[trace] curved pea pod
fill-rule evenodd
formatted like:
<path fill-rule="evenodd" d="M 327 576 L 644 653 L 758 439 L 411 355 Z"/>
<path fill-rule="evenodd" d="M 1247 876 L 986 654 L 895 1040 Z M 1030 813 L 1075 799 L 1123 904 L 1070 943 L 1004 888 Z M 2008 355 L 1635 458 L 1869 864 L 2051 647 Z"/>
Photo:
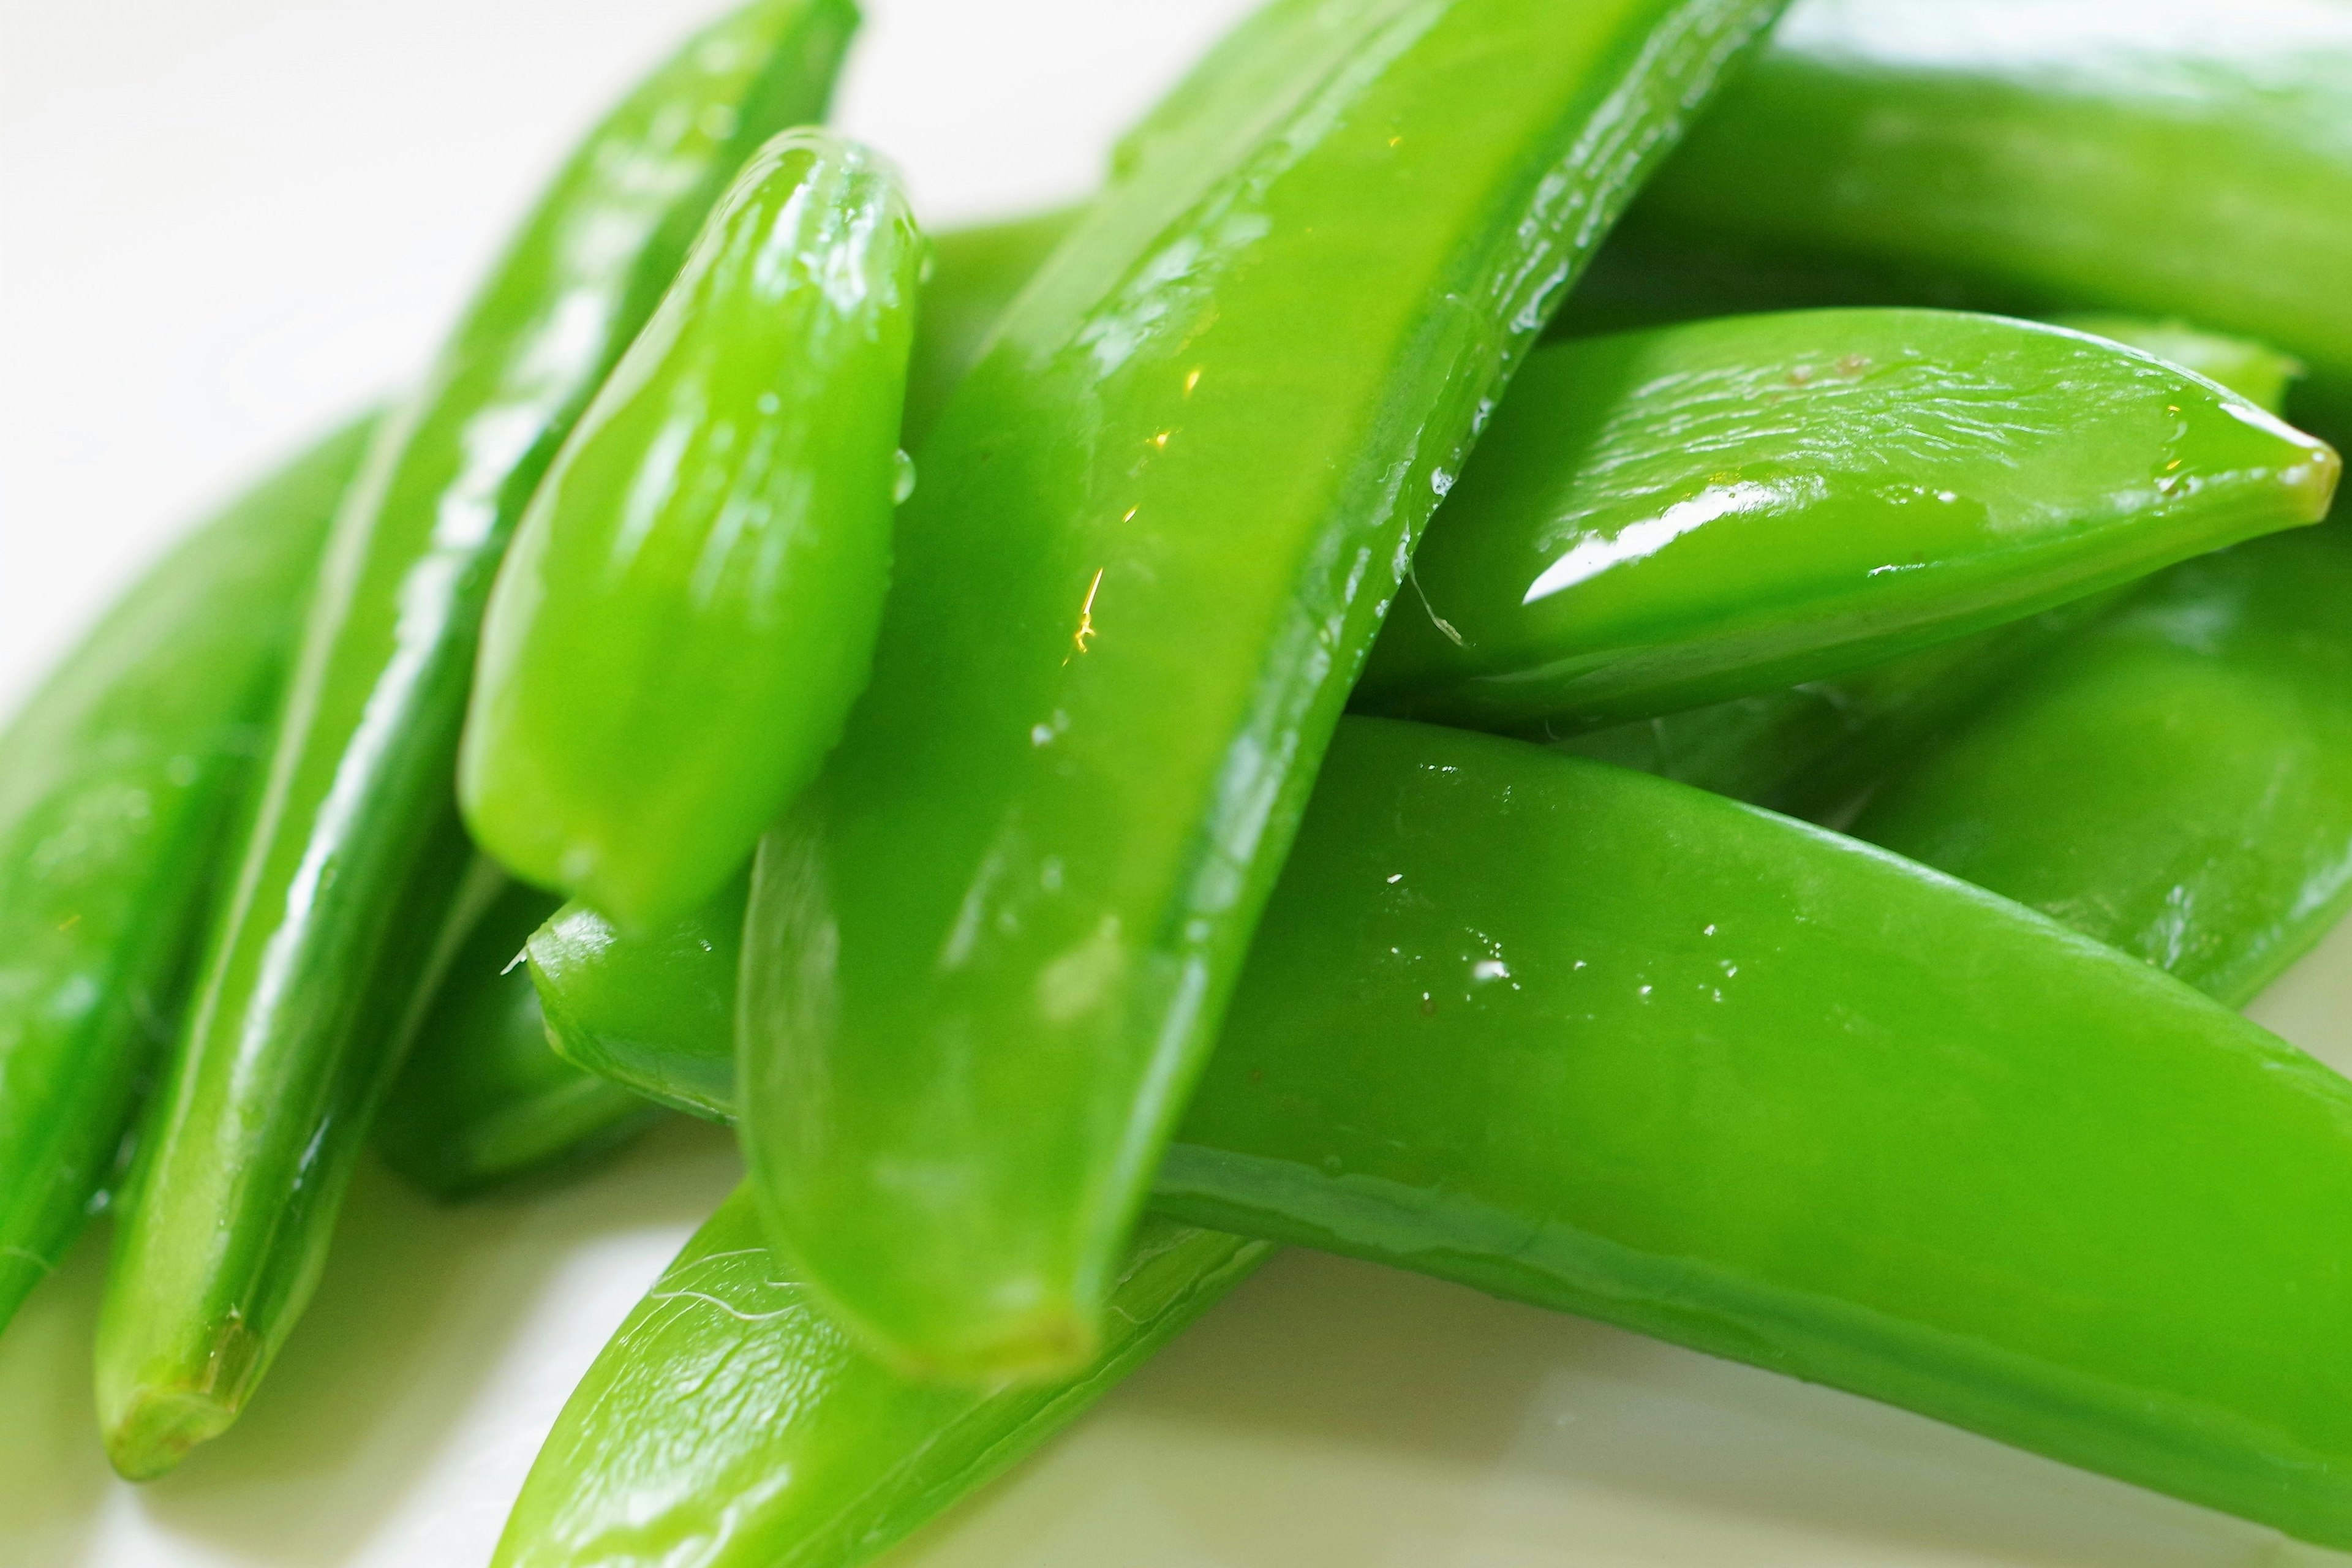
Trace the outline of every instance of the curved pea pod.
<path fill-rule="evenodd" d="M 970 365 L 979 357 L 1004 309 L 1079 219 L 1081 208 L 1054 209 L 1009 221 L 947 230 L 932 236 L 932 268 L 922 288 L 919 321 L 908 364 L 901 442 L 908 451 L 919 449 Z"/>
<path fill-rule="evenodd" d="M 575 1068 L 551 1049 L 535 986 L 521 956 L 523 943 L 555 910 L 557 900 L 524 884 L 508 884 L 458 947 L 375 1121 L 375 1146 L 394 1171 L 424 1190 L 445 1200 L 467 1197 L 512 1180 L 594 1158 L 628 1142 L 658 1118 L 659 1109 L 619 1085 Z"/>
<path fill-rule="evenodd" d="M 1956 730 L 2011 678 L 2080 630 L 2112 613 L 2137 590 L 2116 588 L 1850 673 L 1570 736 L 1557 743 L 1576 754 L 1631 766 L 1834 826 L 1848 822 L 1876 788 L 1924 748 Z M 2264 345 L 2165 321 L 2107 315 L 2070 318 L 2062 323 L 2115 340 L 2185 366 L 2276 414 L 2299 365 Z"/>
<path fill-rule="evenodd" d="M 521 878 L 583 898 L 628 925 L 650 925 L 689 910 L 743 865 L 763 828 L 814 773 L 866 676 L 888 576 L 901 416 L 923 247 L 896 175 L 868 151 L 814 127 L 781 133 L 747 164 L 714 213 L 677 282 L 582 419 L 531 501 L 490 597 L 458 768 L 460 803 L 478 842 Z"/>
<path fill-rule="evenodd" d="M 1643 227 L 1699 246 L 1769 247 L 1958 282 L 2000 296 L 2011 308 L 2088 307 L 2174 315 L 2275 343 L 2336 382 L 2352 376 L 2352 296 L 2343 284 L 2352 244 L 2352 11 L 2323 0 L 2270 0 L 2226 10 L 2194 3 L 2116 7 L 2095 0 L 1808 0 L 1793 9 L 1769 47 L 1698 126 L 1636 215 Z"/>
<path fill-rule="evenodd" d="M 864 1562 L 1018 1459 L 1072 1418 L 1254 1269 L 1270 1249 L 1265 1244 L 1147 1218 L 1116 1273 L 1103 1349 L 1081 1376 L 1059 1384 L 982 1390 L 909 1381 L 871 1358 L 820 1311 L 807 1289 L 767 1247 L 750 1192 L 740 1189 L 688 1243 L 623 1325 L 570 1398 L 529 1477 L 492 1561 L 500 1568 L 657 1562 L 683 1568 L 830 1568 Z"/>
<path fill-rule="evenodd" d="M 1533 356 L 1415 559 L 1415 587 L 1384 629 L 1354 700 L 1359 709 L 1486 728 L 1578 728 L 1655 714 L 1850 669 L 2125 582 L 2190 555 L 2325 516 L 2341 465 L 2334 450 L 2178 366 L 2102 338 L 2007 318 L 1913 310 L 1864 309 L 1734 317 L 1549 346 Z"/>
<path fill-rule="evenodd" d="M 1856 835 L 2038 909 L 2232 1004 L 2242 1004 L 2330 928 L 2352 901 L 2352 536 L 2336 523 L 2304 535 L 2263 542 L 2177 567 L 2115 616 L 2059 649 L 2005 689 L 1986 710 L 1890 780 L 1853 825 Z"/>
<path fill-rule="evenodd" d="M 130 1190 L 100 1326 L 97 1386 L 110 1457 L 125 1476 L 152 1477 L 233 1422 L 310 1296 L 348 1176 L 397 1060 L 398 1032 L 458 898 L 468 855 L 450 784 L 483 602 L 507 534 L 579 412 L 654 306 L 730 173 L 775 130 L 819 113 L 855 16 L 846 0 L 761 0 L 708 28 L 640 85 L 575 152 L 482 288 L 408 407 L 377 436 L 367 467 L 339 517 L 268 757 L 257 815 L 234 853 L 236 890 L 214 927 L 175 1068 L 154 1104 L 142 1165 Z"/>
<path fill-rule="evenodd" d="M 569 903 L 530 937 L 523 952 L 553 1047 L 565 1060 L 656 1102 L 708 1119 L 732 1120 L 735 1088 L 735 997 L 748 877 L 740 878 L 694 913 L 655 929 L 626 933 L 593 908 Z"/>
<path fill-rule="evenodd" d="M 1367 722 L 1342 732 L 1217 1051 L 1160 1174 L 1156 1206 L 1180 1218 L 1399 1263 L 1892 1402 L 2025 1447 L 2339 1546 L 2352 1545 L 2352 1084 L 2186 985 L 2016 905 L 1867 847 L 1695 790 L 1465 733 Z"/>
<path fill-rule="evenodd" d="M 1872 1396 L 2334 1545 L 2352 1544 L 2352 1358 L 2340 1327 L 2352 1304 L 2352 1084 L 2187 986 L 2016 904 L 1857 842 L 1672 783 L 1463 731 L 1362 719 L 1343 724 L 1209 1068 L 1159 1176 L 1154 1206 L 1177 1219 L 1384 1260 Z M 637 1417 L 628 1439 L 594 1461 L 546 1460 L 550 1494 L 574 1488 L 607 1521 L 630 1517 L 623 1498 L 693 1494 L 692 1518 L 724 1521 L 762 1484 L 758 1430 L 689 1399 Z M 606 1355 L 646 1386 L 690 1386 L 690 1366 L 622 1340 Z M 698 1454 L 694 1471 L 660 1468 L 680 1447 Z M 889 1392 L 871 1418 L 895 1419 L 905 1395 Z M 711 1048 L 681 1031 L 681 1060 Z"/>
<path fill-rule="evenodd" d="M 0 1327 L 71 1243 L 110 1173 L 141 1084 L 179 1013 L 193 942 L 215 887 L 213 862 L 259 748 L 336 503 L 358 467 L 369 429 L 363 420 L 329 436 L 205 521 L 130 587 L 34 693 L 0 737 Z"/>
<path fill-rule="evenodd" d="M 1610 0 L 1564 10 L 1549 0 L 1276 0 L 1238 44 L 1216 58 L 1265 72 L 1244 113 L 1188 116 L 1100 195 L 1011 309 L 918 455 L 922 482 L 898 519 L 897 570 L 871 684 L 824 773 L 762 844 L 745 945 L 743 1143 L 775 1236 L 843 1320 L 898 1363 L 958 1376 L 1055 1376 L 1088 1361 L 1108 1280 L 1162 1141 L 1209 1041 L 1330 729 L 1424 521 L 1489 402 L 1601 232 L 1724 68 L 1777 9 L 1771 0 Z"/>

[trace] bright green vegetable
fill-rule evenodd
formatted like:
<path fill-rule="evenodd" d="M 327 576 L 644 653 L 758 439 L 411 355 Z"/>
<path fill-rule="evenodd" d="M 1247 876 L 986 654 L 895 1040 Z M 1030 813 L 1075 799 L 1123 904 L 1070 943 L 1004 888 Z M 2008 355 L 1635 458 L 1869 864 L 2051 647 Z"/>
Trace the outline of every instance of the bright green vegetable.
<path fill-rule="evenodd" d="M 523 879 L 577 895 L 630 925 L 653 925 L 691 910 L 744 864 L 763 828 L 814 773 L 866 676 L 888 576 L 900 421 L 923 246 L 895 174 L 866 150 L 812 128 L 785 132 L 761 149 L 720 203 L 676 284 L 589 408 L 531 501 L 491 595 L 458 770 L 460 800 L 478 841 Z"/>
<path fill-rule="evenodd" d="M 933 236 L 933 268 L 923 288 L 917 331 L 908 367 L 902 440 L 908 450 L 919 449 L 969 366 L 979 357 L 1003 311 L 1079 218 L 1079 209 L 1066 207 L 1003 222 L 944 231 Z"/>
<path fill-rule="evenodd" d="M 1932 740 L 1955 729 L 2014 673 L 2115 609 L 2131 591 L 2120 588 L 1854 672 L 1569 737 L 1560 746 L 1575 753 L 1631 766 L 1833 826 L 1846 822 L 1881 782 Z M 2263 345 L 2165 322 L 2107 316 L 2071 319 L 2070 324 L 2157 354 L 2220 383 L 2273 414 L 2298 367 Z"/>
<path fill-rule="evenodd" d="M 113 1166 L 141 1082 L 178 1014 L 194 934 L 215 888 L 211 867 L 260 744 L 336 503 L 358 465 L 369 429 L 363 421 L 337 431 L 241 496 L 173 549 L 119 598 L 0 734 L 0 1327 L 69 1246 Z"/>
<path fill-rule="evenodd" d="M 2335 924 L 2352 900 L 2352 537 L 2339 523 L 2289 540 L 2266 541 L 2177 567 L 2122 612 L 2038 664 L 1948 741 L 1897 773 L 1854 825 L 1855 834 L 2038 909 L 2232 1004 L 2242 1004 Z"/>
<path fill-rule="evenodd" d="M 627 1142 L 658 1118 L 657 1107 L 606 1079 L 584 1073 L 551 1050 L 535 987 L 521 955 L 524 942 L 555 910 L 556 899 L 520 884 L 509 884 L 458 949 L 377 1118 L 374 1142 L 388 1164 L 410 1182 L 443 1199 L 466 1197 L 522 1175 L 587 1159 Z"/>
<path fill-rule="evenodd" d="M 1269 1250 L 1265 1244 L 1155 1220 L 1145 1221 L 1114 1283 L 1099 1358 L 1075 1382 L 982 1391 L 908 1381 L 882 1366 L 831 1323 L 764 1245 L 751 1194 L 740 1189 L 690 1241 L 626 1321 L 568 1402 L 518 1501 L 493 1562 L 501 1568 L 653 1563 L 806 1568 L 862 1562 L 1014 1462 L 1076 1415 L 1251 1271 Z"/>
<path fill-rule="evenodd" d="M 525 952 L 551 1045 L 564 1059 L 659 1103 L 707 1118 L 731 1118 L 735 1089 L 735 998 L 748 879 L 740 879 L 693 914 L 654 930 L 625 934 L 594 910 L 569 904 L 530 937 Z M 696 1040 L 698 1048 L 689 1060 L 679 1058 L 675 1041 Z"/>
<path fill-rule="evenodd" d="M 1881 1398 L 2068 1460 L 2337 1544 L 2352 1543 L 2352 1355 L 2338 1327 L 2352 1301 L 2352 1085 L 2178 982 L 2000 899 L 1849 840 L 1682 786 L 1464 732 L 1356 720 L 1343 726 L 1202 1086 L 1160 1175 L 1157 1205 L 1180 1218 L 1382 1259 Z M 567 1414 L 532 1489 L 581 1500 L 566 1539 L 578 1543 L 658 1505 L 677 1536 L 698 1524 L 705 1568 L 768 1563 L 793 1542 L 730 1526 L 767 1459 L 756 1430 L 691 1400 L 616 1419 L 584 1404 Z M 695 1336 L 611 1346 L 601 1370 L 635 1387 L 677 1389 L 743 1329 L 714 1320 Z M 839 1425 L 900 1420 L 908 1396 L 888 1386 L 840 1394 Z M 676 955 L 669 985 L 724 989 L 723 964 L 703 952 Z M 681 1032 L 672 1044 L 687 1071 L 728 1046 Z M 535 1564 L 609 1563 L 612 1555 L 549 1552 Z M 850 1552 L 789 1560 L 846 1568 Z"/>
<path fill-rule="evenodd" d="M 819 112 L 855 16 L 846 0 L 761 0 L 699 35 L 626 100 L 572 157 L 472 305 L 412 405 L 379 435 L 363 477 L 339 518 L 250 829 L 234 858 L 236 893 L 215 929 L 176 1067 L 157 1100 L 121 1228 L 99 1334 L 98 1395 L 110 1457 L 127 1477 L 154 1476 L 233 1422 L 310 1296 L 349 1173 L 391 1071 L 429 948 L 449 922 L 467 853 L 449 782 L 482 603 L 506 534 L 580 409 L 653 307 L 729 173 L 770 133 Z"/>
<path fill-rule="evenodd" d="M 2335 453 L 2214 384 L 2103 339 L 2000 317 L 1868 308 L 1727 318 L 1550 346 L 1533 356 L 1415 561 L 1415 598 L 1386 626 L 1355 700 L 1359 708 L 1491 728 L 1576 727 L 1662 712 L 1855 667 L 2123 582 L 2189 555 L 2325 516 L 2340 466 Z"/>
<path fill-rule="evenodd" d="M 2149 7 L 2084 0 L 1804 0 L 1756 63 L 1696 129 L 1634 217 L 1648 237 L 1733 252 L 1762 247 L 1906 274 L 1904 288 L 1956 285 L 2014 309 L 2094 308 L 2178 316 L 2275 344 L 2306 361 L 2323 384 L 2352 382 L 2352 294 L 2343 283 L 2352 229 L 2352 9 L 2330 0 L 2263 0 L 2225 10 L 2178 0 Z"/>
<path fill-rule="evenodd" d="M 830 1307 L 898 1363 L 958 1375 L 1048 1376 L 1087 1364 L 1109 1279 L 1160 1148 L 1213 1032 L 1328 732 L 1425 518 L 1507 373 L 1622 203 L 1727 64 L 1776 9 L 1773 0 L 1609 0 L 1565 11 L 1548 0 L 1276 0 L 1176 101 L 1218 100 L 1225 65 L 1251 78 L 1245 112 L 1169 115 L 1018 299 L 918 456 L 923 482 L 899 520 L 898 568 L 871 685 L 825 771 L 761 847 L 745 944 L 745 1149 L 769 1221 Z"/>

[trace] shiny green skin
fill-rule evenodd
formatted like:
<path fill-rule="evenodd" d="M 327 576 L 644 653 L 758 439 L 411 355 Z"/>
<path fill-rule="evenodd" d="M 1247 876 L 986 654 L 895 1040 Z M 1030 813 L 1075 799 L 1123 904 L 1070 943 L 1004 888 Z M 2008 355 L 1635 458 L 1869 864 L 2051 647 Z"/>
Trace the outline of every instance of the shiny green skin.
<path fill-rule="evenodd" d="M 1853 826 L 1856 835 L 2033 907 L 2232 1004 L 2243 1004 L 2337 921 L 2352 900 L 2352 531 L 2337 523 L 2294 537 L 2264 541 L 2175 568 L 2119 614 L 2037 664 L 1956 733 L 1894 776 Z"/>
<path fill-rule="evenodd" d="M 299 455 L 192 532 L 125 592 L 28 700 L 0 737 L 0 1327 L 70 1245 L 112 1171 L 140 1085 L 177 1019 L 194 939 L 215 887 L 212 866 L 262 742 L 334 508 L 363 454 L 368 425 L 351 424 Z"/>
<path fill-rule="evenodd" d="M 386 425 L 337 523 L 270 754 L 258 814 L 235 857 L 235 891 L 214 930 L 175 1070 L 154 1106 L 146 1152 L 125 1209 L 99 1331 L 98 1402 L 110 1458 L 125 1476 L 152 1477 L 232 1423 L 309 1297 L 372 1112 L 396 1064 L 396 1030 L 451 909 L 467 856 L 449 782 L 482 605 L 506 534 L 578 412 L 657 300 L 728 174 L 774 130 L 818 113 L 855 16 L 845 0 L 761 0 L 693 39 L 593 131 L 531 215 L 404 414 Z"/>
<path fill-rule="evenodd" d="M 1486 728 L 1563 731 L 1664 712 L 1850 669 L 2126 581 L 2188 556 L 2325 516 L 2340 464 L 2332 451 L 2215 384 L 2103 338 L 2006 318 L 1896 308 L 1737 316 L 1549 346 L 1532 357 L 1414 562 L 1415 593 L 1386 626 L 1354 700 L 1358 709 Z"/>
<path fill-rule="evenodd" d="M 652 931 L 625 933 L 592 908 L 569 903 L 531 935 L 523 950 L 554 1051 L 575 1067 L 615 1082 L 654 1101 L 708 1119 L 731 1120 L 735 1090 L 734 1005 L 749 876 L 740 878 L 693 914 Z"/>
<path fill-rule="evenodd" d="M 399 1174 L 436 1197 L 459 1200 L 521 1177 L 593 1158 L 630 1141 L 658 1119 L 659 1109 L 615 1082 L 582 1071 L 551 1050 L 536 989 L 520 955 L 525 940 L 555 910 L 555 898 L 517 882 L 507 887 L 460 945 L 376 1119 L 373 1140 L 381 1155 Z"/>
<path fill-rule="evenodd" d="M 1834 826 L 1847 823 L 1880 784 L 1931 742 L 1956 730 L 2012 674 L 2119 606 L 2134 590 L 2116 589 L 1850 673 L 1568 737 L 1558 744 L 1572 753 L 1633 767 Z M 2270 412 L 2278 412 L 2298 366 L 2263 345 L 2164 321 L 2106 315 L 2073 317 L 2062 323 L 2152 353 L 2219 383 Z"/>
<path fill-rule="evenodd" d="M 1341 734 L 1217 1050 L 1160 1175 L 1156 1206 L 1178 1218 L 1394 1262 L 1892 1402 L 2031 1449 L 2343 1547 L 2352 1535 L 2352 1084 L 2179 982 L 2016 905 L 1855 842 L 1683 786 L 1462 732 L 1364 722 Z"/>
<path fill-rule="evenodd" d="M 751 1193 L 740 1188 L 689 1242 L 622 1326 L 571 1397 L 527 1479 L 492 1562 L 499 1568 L 663 1563 L 667 1568 L 839 1568 L 864 1562 L 1027 1454 L 1249 1274 L 1270 1250 L 1265 1243 L 1146 1219 L 1114 1280 L 1104 1342 L 1097 1360 L 1072 1381 L 984 1390 L 906 1380 L 863 1352 L 819 1310 L 811 1292 L 768 1247 Z"/>
<path fill-rule="evenodd" d="M 1246 113 L 1175 116 L 1094 205 L 1011 309 L 917 456 L 922 482 L 900 515 L 897 572 L 871 685 L 824 774 L 762 844 L 745 940 L 742 1141 L 772 1226 L 834 1310 L 896 1362 L 957 1376 L 1054 1376 L 1088 1362 L 1109 1277 L 1164 1139 L 1210 1041 L 1328 733 L 1426 519 L 1488 403 L 1601 233 L 1720 71 L 1777 9 L 1773 0 L 1605 0 L 1564 11 L 1552 0 L 1277 0 L 1215 58 L 1265 73 Z"/>
<path fill-rule="evenodd" d="M 1684 786 L 1466 732 L 1360 719 L 1343 725 L 1210 1066 L 1160 1173 L 1155 1207 L 1192 1222 L 1377 1258 L 1886 1400 L 2060 1458 L 2341 1545 L 2352 1544 L 2352 1360 L 2340 1329 L 2352 1302 L 2352 1085 L 2179 982 L 2003 900 L 1853 841 Z M 646 1452 L 712 1423 L 690 1405 L 645 1426 Z M 673 987 L 726 984 L 708 954 L 673 971 Z M 681 1060 L 724 1053 L 724 1040 L 678 1035 Z M 699 1507 L 723 1518 L 728 1489 L 716 1484 Z"/>
<path fill-rule="evenodd" d="M 925 281 L 908 376 L 901 440 L 907 450 L 919 450 L 969 366 L 978 359 L 1004 309 L 1076 223 L 1080 208 L 1056 209 L 1000 223 L 949 230 L 933 236 L 932 270 Z"/>
<path fill-rule="evenodd" d="M 491 595 L 458 765 L 459 801 L 476 840 L 522 879 L 579 897 L 632 927 L 652 927 L 693 909 L 744 864 L 763 829 L 814 774 L 866 677 L 888 580 L 900 422 L 924 245 L 894 172 L 866 150 L 812 126 L 781 133 L 748 163 L 717 208 L 673 287 L 580 421 L 526 511 Z"/>
<path fill-rule="evenodd" d="M 2330 0 L 2265 0 L 2224 9 L 2189 0 L 2118 6 L 2097 0 L 1803 0 L 1764 53 L 1696 129 L 1634 218 L 1643 228 L 1700 246 L 1774 246 L 1811 256 L 1895 268 L 2003 295 L 2011 308 L 2093 307 L 2185 318 L 2278 344 L 2337 383 L 2352 377 L 2352 294 L 2344 282 L 2352 250 L 2352 10 Z"/>

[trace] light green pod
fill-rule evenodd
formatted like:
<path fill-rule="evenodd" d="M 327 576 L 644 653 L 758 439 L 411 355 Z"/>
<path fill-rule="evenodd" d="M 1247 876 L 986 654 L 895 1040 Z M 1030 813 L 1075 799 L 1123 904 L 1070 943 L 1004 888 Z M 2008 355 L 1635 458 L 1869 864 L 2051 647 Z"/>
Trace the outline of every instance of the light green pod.
<path fill-rule="evenodd" d="M 689 910 L 745 862 L 760 833 L 815 772 L 866 677 L 889 574 L 891 521 L 902 476 L 898 444 L 924 247 L 895 174 L 866 150 L 811 127 L 779 134 L 749 163 L 717 208 L 676 283 L 581 420 L 526 513 L 490 599 L 459 764 L 460 800 L 477 840 L 524 879 L 581 897 L 628 925 L 646 926 Z"/>

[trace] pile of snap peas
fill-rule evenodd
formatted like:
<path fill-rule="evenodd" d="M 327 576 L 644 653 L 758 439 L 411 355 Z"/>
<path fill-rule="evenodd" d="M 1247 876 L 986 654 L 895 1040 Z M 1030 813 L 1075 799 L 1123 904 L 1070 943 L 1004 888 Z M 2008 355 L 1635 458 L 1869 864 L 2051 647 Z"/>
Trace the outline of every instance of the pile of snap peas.
<path fill-rule="evenodd" d="M 2352 907 L 2352 537 L 2327 518 L 2352 418 L 2352 11 L 2331 0 L 1283 0 L 1248 17 L 1132 129 L 1085 204 L 1007 224 L 927 235 L 887 159 L 822 127 L 858 20 L 851 0 L 754 0 L 683 44 L 593 131 L 539 202 L 414 391 L 331 435 L 185 538 L 71 651 L 0 742 L 0 1323 L 100 1209 L 113 1232 L 94 1367 L 106 1451 L 124 1477 L 152 1478 L 234 1425 L 313 1291 L 344 1189 L 366 1150 L 448 1199 L 578 1167 L 675 1110 L 734 1125 L 747 1176 L 632 1312 L 559 1417 L 497 1549 L 503 1566 L 858 1564 L 1021 1458 L 1287 1242 L 1378 1259 L 1865 1394 L 2334 1547 L 2352 1548 L 2352 1083 L 2233 1012 Z"/>

